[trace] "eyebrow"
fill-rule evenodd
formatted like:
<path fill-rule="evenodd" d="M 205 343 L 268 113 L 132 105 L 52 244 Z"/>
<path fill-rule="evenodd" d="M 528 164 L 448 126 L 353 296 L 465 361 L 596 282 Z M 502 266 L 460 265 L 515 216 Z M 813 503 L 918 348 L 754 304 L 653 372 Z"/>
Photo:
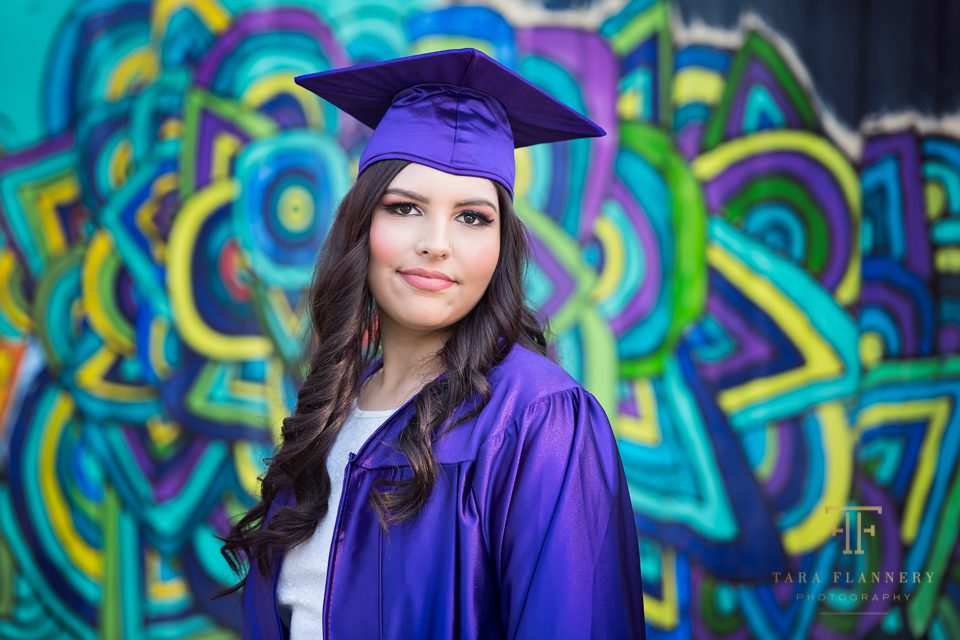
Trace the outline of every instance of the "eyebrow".
<path fill-rule="evenodd" d="M 389 194 L 398 195 L 425 204 L 430 204 L 430 199 L 417 193 L 397 188 L 390 188 L 385 190 L 384 194 Z M 498 209 L 493 203 L 486 199 L 480 198 L 472 199 L 460 201 L 454 204 L 456 207 L 467 206 L 486 206 L 498 213 Z"/>

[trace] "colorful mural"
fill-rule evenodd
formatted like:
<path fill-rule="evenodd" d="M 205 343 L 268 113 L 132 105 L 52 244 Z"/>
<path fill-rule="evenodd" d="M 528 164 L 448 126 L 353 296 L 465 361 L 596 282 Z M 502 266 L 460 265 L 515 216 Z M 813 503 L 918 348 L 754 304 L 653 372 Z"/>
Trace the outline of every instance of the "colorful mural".
<path fill-rule="evenodd" d="M 396 0 L 253 2 L 234 0 L 97 0 L 71 3 L 45 49 L 34 136 L 0 126 L 0 638 L 224 638 L 238 635 L 236 601 L 209 598 L 232 579 L 215 538 L 253 499 L 282 417 L 292 408 L 305 284 L 336 203 L 351 183 L 366 133 L 362 127 L 293 85 L 293 74 L 460 45 L 481 48 L 601 124 L 608 137 L 518 150 L 517 209 L 530 230 L 534 251 L 527 286 L 530 302 L 550 316 L 558 360 L 603 402 L 618 433 L 640 534 L 648 628 L 650 638 L 960 637 L 960 129 L 874 124 L 852 133 L 839 130 L 785 40 L 758 24 L 715 38 L 681 30 L 662 1 L 631 0 L 588 28 L 516 20 L 490 7 Z"/>

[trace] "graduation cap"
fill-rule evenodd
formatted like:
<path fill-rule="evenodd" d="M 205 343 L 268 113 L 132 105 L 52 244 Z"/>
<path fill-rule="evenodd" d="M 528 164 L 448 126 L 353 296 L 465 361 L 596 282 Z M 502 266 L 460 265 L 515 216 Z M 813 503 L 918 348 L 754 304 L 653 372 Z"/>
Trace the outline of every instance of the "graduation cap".
<path fill-rule="evenodd" d="M 296 83 L 330 102 L 374 130 L 360 158 L 359 173 L 376 161 L 391 158 L 406 159 L 450 173 L 483 177 L 500 182 L 512 195 L 515 173 L 514 148 L 578 138 L 606 135 L 601 127 L 545 93 L 506 67 L 476 49 L 466 48 L 429 53 L 297 76 Z"/>

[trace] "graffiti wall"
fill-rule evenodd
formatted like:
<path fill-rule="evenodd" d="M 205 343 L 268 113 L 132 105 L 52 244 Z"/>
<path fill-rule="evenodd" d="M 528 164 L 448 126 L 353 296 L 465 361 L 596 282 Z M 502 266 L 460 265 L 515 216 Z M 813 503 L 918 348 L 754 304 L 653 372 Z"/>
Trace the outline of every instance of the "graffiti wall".
<path fill-rule="evenodd" d="M 555 20 L 544 10 L 522 19 L 502 8 L 408 1 L 77 0 L 65 3 L 30 60 L 4 54 L 3 68 L 38 77 L 37 91 L 16 96 L 25 119 L 0 125 L 0 638 L 227 638 L 239 634 L 236 601 L 209 597 L 234 579 L 218 551 L 230 519 L 254 503 L 263 464 L 292 405 L 306 283 L 337 202 L 352 182 L 367 130 L 293 84 L 293 74 L 461 45 L 482 49 L 602 125 L 609 136 L 517 151 L 516 206 L 531 234 L 533 254 L 526 284 L 530 303 L 550 317 L 556 356 L 604 404 L 618 435 L 640 534 L 648 631 L 651 638 L 960 637 L 960 129 L 879 123 L 844 132 L 820 102 L 789 42 L 757 21 L 720 34 L 681 28 L 662 1 L 636 0 Z"/>

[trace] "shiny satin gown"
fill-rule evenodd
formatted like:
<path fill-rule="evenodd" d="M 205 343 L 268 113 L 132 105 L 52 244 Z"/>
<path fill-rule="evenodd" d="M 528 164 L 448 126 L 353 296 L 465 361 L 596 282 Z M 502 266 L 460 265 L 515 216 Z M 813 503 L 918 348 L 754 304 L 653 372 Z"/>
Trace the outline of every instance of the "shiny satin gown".
<path fill-rule="evenodd" d="M 637 532 L 624 474 L 611 426 L 599 402 L 557 364 L 517 344 L 489 375 L 492 397 L 480 414 L 453 429 L 434 445 L 439 467 L 436 485 L 420 516 L 384 532 L 366 499 L 375 480 L 412 477 L 404 455 L 390 446 L 414 411 L 412 399 L 396 410 L 347 464 L 339 514 L 331 508 L 329 517 L 337 516 L 327 575 L 323 636 L 326 640 L 392 638 L 530 638 L 623 639 L 644 637 L 644 618 Z M 285 636 L 275 600 L 280 561 L 265 574 L 252 567 L 243 590 L 243 638 L 281 638 Z M 382 364 L 377 360 L 364 373 L 364 379 Z M 472 408 L 469 402 L 458 408 L 458 416 Z M 290 501 L 280 497 L 270 512 Z"/>

